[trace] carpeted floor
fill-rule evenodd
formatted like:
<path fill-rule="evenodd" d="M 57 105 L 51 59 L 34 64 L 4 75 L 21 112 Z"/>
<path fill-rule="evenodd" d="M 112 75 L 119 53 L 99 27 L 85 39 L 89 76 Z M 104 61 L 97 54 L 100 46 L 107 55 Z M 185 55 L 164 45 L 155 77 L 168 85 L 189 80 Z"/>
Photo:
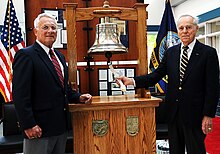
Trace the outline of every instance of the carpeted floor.
<path fill-rule="evenodd" d="M 206 150 L 208 153 L 209 154 L 220 154 L 220 117 L 218 116 L 216 116 L 213 120 L 213 131 L 207 135 L 205 142 L 206 146 Z"/>

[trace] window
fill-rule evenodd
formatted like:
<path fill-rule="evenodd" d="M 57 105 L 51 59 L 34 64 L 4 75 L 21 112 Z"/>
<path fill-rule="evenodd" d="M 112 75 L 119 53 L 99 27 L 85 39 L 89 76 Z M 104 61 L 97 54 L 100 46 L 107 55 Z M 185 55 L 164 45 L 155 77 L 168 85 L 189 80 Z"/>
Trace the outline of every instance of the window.
<path fill-rule="evenodd" d="M 217 49 L 218 57 L 220 62 L 220 17 L 218 17 L 218 18 L 204 22 L 204 23 L 199 24 L 199 30 L 197 35 L 197 39 L 201 42 L 205 44 L 209 45 Z M 217 108 L 216 115 L 220 116 L 220 97 L 219 100 Z"/>
<path fill-rule="evenodd" d="M 216 48 L 216 49 L 218 53 L 219 58 L 220 60 L 220 17 L 210 20 L 204 22 L 199 24 L 199 29 L 197 35 L 197 39 L 201 42 L 208 45 L 212 46 L 212 47 Z"/>
<path fill-rule="evenodd" d="M 148 32 L 147 37 L 147 44 L 148 58 L 148 65 L 150 62 L 150 60 L 152 52 L 154 49 L 154 47 L 156 43 L 157 32 Z"/>

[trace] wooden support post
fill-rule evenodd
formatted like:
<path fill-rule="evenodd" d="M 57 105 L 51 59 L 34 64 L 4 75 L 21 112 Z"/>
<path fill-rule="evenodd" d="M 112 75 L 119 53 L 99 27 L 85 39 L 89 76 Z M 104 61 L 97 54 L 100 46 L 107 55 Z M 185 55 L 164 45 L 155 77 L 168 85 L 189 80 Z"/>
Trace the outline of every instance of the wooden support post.
<path fill-rule="evenodd" d="M 68 40 L 67 47 L 68 65 L 69 71 L 69 80 L 72 87 L 72 88 L 76 89 L 78 88 L 77 85 L 77 48 L 76 31 L 76 13 L 77 3 L 73 3 L 69 4 L 64 4 L 64 7 L 66 10 L 65 14 L 67 25 L 66 27 L 68 32 L 67 33 L 67 42 Z"/>
<path fill-rule="evenodd" d="M 148 73 L 148 64 L 147 43 L 146 26 L 147 15 L 146 10 L 146 5 L 140 3 L 136 3 L 134 7 L 137 11 L 137 33 L 136 31 L 137 39 L 137 49 L 139 54 L 138 63 L 138 75 L 143 75 L 147 73 Z M 144 89 L 138 89 L 137 91 L 137 95 L 138 93 L 139 97 L 143 97 L 150 98 L 150 93 L 143 88 Z"/>

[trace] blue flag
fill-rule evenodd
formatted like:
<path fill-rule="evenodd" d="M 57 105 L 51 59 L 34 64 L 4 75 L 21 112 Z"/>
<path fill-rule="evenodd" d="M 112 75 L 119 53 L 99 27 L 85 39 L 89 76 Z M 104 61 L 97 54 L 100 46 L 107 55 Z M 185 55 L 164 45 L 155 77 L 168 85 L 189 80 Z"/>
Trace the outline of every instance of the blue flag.
<path fill-rule="evenodd" d="M 149 69 L 150 67 L 150 72 L 153 72 L 159 65 L 163 57 L 165 51 L 170 47 L 180 42 L 178 35 L 177 34 L 177 30 L 171 7 L 169 0 L 166 0 L 166 4 L 163 16 L 158 32 L 155 45 L 154 44 L 154 49 L 151 56 Z M 166 91 L 166 86 L 168 81 L 168 77 L 166 76 L 156 84 L 157 87 L 160 93 L 165 93 Z"/>

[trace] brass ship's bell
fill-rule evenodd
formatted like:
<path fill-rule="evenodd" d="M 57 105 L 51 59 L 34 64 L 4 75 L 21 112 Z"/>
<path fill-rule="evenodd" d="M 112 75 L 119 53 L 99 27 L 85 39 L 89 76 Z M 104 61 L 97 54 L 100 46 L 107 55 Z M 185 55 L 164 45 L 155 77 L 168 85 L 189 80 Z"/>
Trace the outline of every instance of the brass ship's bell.
<path fill-rule="evenodd" d="M 118 29 L 117 24 L 115 23 L 101 23 L 96 25 L 96 37 L 95 41 L 93 45 L 88 51 L 89 54 L 107 54 L 105 53 L 116 54 L 127 53 L 128 51 L 128 50 L 121 42 L 119 38 Z"/>

